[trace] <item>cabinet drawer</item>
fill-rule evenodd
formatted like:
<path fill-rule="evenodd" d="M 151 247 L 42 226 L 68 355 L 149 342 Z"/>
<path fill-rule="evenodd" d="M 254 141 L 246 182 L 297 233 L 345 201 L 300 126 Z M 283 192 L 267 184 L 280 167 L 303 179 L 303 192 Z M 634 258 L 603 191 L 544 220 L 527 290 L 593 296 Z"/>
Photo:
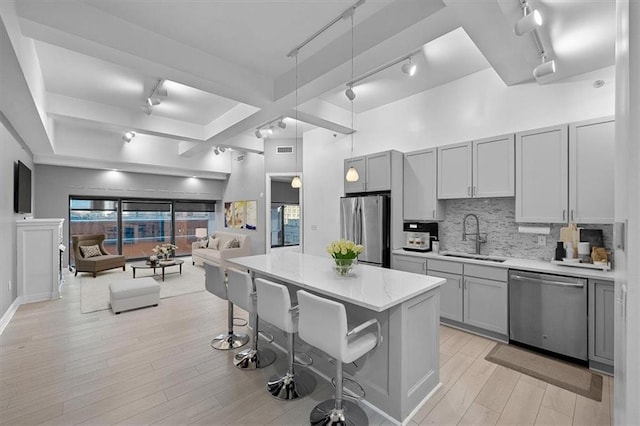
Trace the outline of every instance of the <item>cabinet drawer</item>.
<path fill-rule="evenodd" d="M 428 259 L 427 262 L 427 267 L 428 271 L 439 271 L 448 273 L 459 274 L 463 274 L 463 265 L 460 263 L 447 261 Z"/>
<path fill-rule="evenodd" d="M 464 264 L 464 275 L 500 281 L 506 282 L 508 279 L 508 270 L 505 268 L 497 268 L 489 266 L 478 265 L 472 264 Z"/>

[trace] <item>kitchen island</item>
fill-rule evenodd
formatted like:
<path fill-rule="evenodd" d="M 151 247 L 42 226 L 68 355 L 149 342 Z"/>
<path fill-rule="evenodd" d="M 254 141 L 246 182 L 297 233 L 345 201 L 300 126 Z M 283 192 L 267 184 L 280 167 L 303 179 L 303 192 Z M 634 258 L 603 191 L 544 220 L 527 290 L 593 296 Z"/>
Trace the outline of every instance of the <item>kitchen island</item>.
<path fill-rule="evenodd" d="M 345 305 L 349 322 L 355 325 L 375 317 L 380 322 L 383 339 L 381 346 L 355 362 L 344 366 L 345 374 L 358 382 L 366 392 L 366 402 L 397 423 L 406 421 L 439 385 L 439 288 L 445 279 L 358 264 L 348 276 L 339 276 L 334 272 L 332 258 L 315 256 L 291 252 L 278 252 L 269 254 L 228 259 L 232 267 L 249 270 L 253 277 L 264 278 L 288 285 L 292 292 L 301 289 L 341 302 Z M 312 347 L 309 354 L 313 359 L 312 369 L 325 377 L 332 377 L 336 369 L 325 354 Z M 277 342 L 284 342 L 284 335 L 276 329 L 270 329 Z"/>

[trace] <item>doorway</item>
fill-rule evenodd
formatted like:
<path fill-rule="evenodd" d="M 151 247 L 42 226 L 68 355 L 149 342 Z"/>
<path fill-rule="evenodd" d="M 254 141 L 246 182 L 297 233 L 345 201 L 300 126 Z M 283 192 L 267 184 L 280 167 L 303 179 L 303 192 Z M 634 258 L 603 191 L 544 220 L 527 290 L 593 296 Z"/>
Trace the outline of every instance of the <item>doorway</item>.
<path fill-rule="evenodd" d="M 266 219 L 265 252 L 268 253 L 275 250 L 286 250 L 302 252 L 303 237 L 302 216 L 302 188 L 292 188 L 290 184 L 295 174 L 291 173 L 266 173 Z"/>

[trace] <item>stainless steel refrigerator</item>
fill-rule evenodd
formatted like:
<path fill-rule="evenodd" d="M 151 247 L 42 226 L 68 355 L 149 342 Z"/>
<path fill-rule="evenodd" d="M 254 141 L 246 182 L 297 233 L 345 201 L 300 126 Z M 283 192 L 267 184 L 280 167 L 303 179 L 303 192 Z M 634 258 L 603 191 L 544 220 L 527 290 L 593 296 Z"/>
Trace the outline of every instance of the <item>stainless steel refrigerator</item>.
<path fill-rule="evenodd" d="M 359 262 L 390 268 L 390 222 L 389 195 L 372 195 L 368 196 L 340 197 L 341 237 L 355 242 L 364 246 L 364 252 L 357 257 Z"/>

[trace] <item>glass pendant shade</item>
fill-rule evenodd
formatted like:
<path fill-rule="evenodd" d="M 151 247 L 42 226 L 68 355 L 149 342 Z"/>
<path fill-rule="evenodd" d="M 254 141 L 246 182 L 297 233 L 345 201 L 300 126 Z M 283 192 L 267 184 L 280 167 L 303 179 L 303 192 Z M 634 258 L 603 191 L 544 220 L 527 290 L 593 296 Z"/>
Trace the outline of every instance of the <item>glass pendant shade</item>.
<path fill-rule="evenodd" d="M 297 176 L 294 176 L 291 182 L 291 187 L 294 188 L 301 188 L 302 184 L 302 182 L 299 176 L 295 175 Z"/>
<path fill-rule="evenodd" d="M 359 180 L 359 174 L 357 170 L 352 166 L 348 169 L 348 170 L 346 174 L 346 180 L 349 182 L 355 182 Z"/>

